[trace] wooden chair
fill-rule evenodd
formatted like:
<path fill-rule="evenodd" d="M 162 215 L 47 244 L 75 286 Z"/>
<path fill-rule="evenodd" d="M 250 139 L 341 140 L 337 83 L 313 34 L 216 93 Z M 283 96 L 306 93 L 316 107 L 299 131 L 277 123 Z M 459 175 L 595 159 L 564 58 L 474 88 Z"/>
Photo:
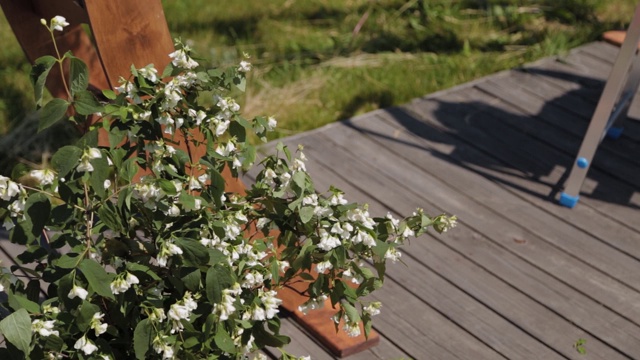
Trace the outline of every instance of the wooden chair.
<path fill-rule="evenodd" d="M 160 0 L 133 1 L 129 0 L 112 0 L 108 1 L 92 0 L 0 0 L 0 4 L 13 30 L 29 61 L 33 63 L 39 56 L 55 54 L 50 34 L 40 23 L 41 18 L 50 19 L 57 15 L 64 16 L 72 25 L 65 28 L 63 32 L 56 32 L 56 42 L 61 53 L 70 50 L 87 64 L 90 70 L 90 85 L 96 89 L 114 89 L 120 76 L 129 77 L 131 64 L 139 68 L 152 63 L 161 71 L 170 61 L 168 54 L 175 51 Z M 279 294 L 285 309 L 294 315 L 298 322 L 329 348 L 336 356 L 345 356 L 377 344 L 380 335 L 372 331 L 368 340 L 363 337 L 350 338 L 343 332 L 336 334 L 330 317 L 335 311 L 330 311 L 331 305 L 328 300 L 324 309 L 305 316 L 296 309 L 308 298 L 302 295 L 305 286 L 298 286 L 281 290 Z M 58 68 L 54 66 L 46 86 L 54 97 L 65 97 L 66 93 L 61 83 Z M 240 180 L 234 179 L 228 170 L 222 173 L 227 184 L 226 191 L 244 194 L 246 189 Z M 199 158 L 207 149 L 201 147 L 188 149 Z M 81 23 L 89 24 L 95 46 L 83 28 Z M 106 134 L 102 134 L 99 141 L 101 145 L 109 146 Z"/>

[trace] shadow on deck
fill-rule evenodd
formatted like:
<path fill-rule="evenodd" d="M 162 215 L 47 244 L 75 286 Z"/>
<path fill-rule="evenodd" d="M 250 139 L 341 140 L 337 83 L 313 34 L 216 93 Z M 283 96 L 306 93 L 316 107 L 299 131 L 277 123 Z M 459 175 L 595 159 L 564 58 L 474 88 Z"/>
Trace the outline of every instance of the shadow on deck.
<path fill-rule="evenodd" d="M 611 359 L 640 357 L 640 223 L 637 210 L 640 205 L 640 159 L 637 155 L 640 124 L 630 118 L 621 139 L 602 142 L 583 188 L 580 204 L 572 210 L 557 206 L 556 197 L 573 162 L 617 52 L 617 48 L 600 42 L 580 47 L 561 59 L 547 59 L 415 100 L 404 106 L 377 111 L 283 140 L 290 148 L 303 143 L 310 171 L 320 191 L 333 184 L 345 191 L 350 200 L 369 203 L 372 214 L 407 214 L 420 206 L 430 213 L 443 211 L 458 215 L 461 225 L 447 235 L 413 241 L 402 258 L 406 264 L 391 266 L 385 287 L 374 299 L 384 302 L 383 312 L 373 323 L 383 340 L 379 346 L 349 359 L 397 358 L 438 359 L 552 359 L 556 358 Z M 295 341 L 291 352 L 323 359 L 332 358 L 291 321 L 286 324 Z M 586 355 L 579 354 L 573 345 L 580 339 L 586 339 Z"/>

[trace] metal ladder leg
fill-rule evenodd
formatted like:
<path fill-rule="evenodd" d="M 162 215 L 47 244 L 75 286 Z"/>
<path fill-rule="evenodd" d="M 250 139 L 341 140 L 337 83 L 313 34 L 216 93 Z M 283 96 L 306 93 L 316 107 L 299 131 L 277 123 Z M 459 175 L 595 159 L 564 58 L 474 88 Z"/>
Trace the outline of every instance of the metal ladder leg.
<path fill-rule="evenodd" d="M 565 190 L 561 193 L 560 204 L 570 208 L 574 207 L 579 200 L 579 193 L 597 148 L 603 136 L 614 108 L 628 77 L 628 73 L 634 59 L 640 38 L 640 4 L 636 9 L 622 46 L 606 84 L 578 153 L 566 182 Z"/>

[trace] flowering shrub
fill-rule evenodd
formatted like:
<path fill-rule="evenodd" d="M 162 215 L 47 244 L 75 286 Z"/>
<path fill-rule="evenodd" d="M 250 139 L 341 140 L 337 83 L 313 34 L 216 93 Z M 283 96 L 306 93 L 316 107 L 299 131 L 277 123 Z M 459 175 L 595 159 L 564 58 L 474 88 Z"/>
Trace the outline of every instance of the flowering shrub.
<path fill-rule="evenodd" d="M 226 168 L 235 176 L 255 161 L 255 149 L 247 140 L 247 132 L 262 138 L 277 125 L 272 117 L 242 118 L 239 105 L 227 95 L 232 88 L 243 89 L 250 64 L 246 61 L 231 69 L 204 69 L 191 55 L 190 48 L 179 43 L 162 75 L 151 65 L 136 70 L 115 89 L 102 91 L 109 101 L 101 102 L 88 90 L 87 66 L 69 53 L 56 57 L 46 56 L 37 60 L 32 73 L 37 103 L 41 104 L 44 81 L 52 67 L 69 61 L 68 99 L 54 99 L 40 108 L 41 128 L 46 128 L 72 112 L 71 120 L 82 124 L 92 116 L 95 124 L 76 145 L 62 147 L 51 159 L 52 168 L 14 174 L 14 179 L 28 177 L 37 185 L 27 185 L 0 175 L 0 218 L 12 241 L 26 248 L 18 257 L 22 265 L 4 269 L 0 279 L 7 301 L 1 305 L 7 315 L 0 323 L 0 329 L 9 346 L 1 351 L 13 358 L 60 359 L 203 359 L 238 358 L 268 346 L 281 347 L 290 341 L 280 333 L 278 290 L 295 280 L 308 282 L 303 312 L 320 307 L 329 298 L 336 310 L 333 321 L 351 335 L 359 335 L 361 321 L 367 334 L 371 329 L 371 317 L 379 313 L 381 304 L 361 299 L 382 286 L 386 262 L 400 259 L 399 246 L 408 238 L 422 233 L 430 227 L 441 233 L 454 225 L 456 217 L 429 217 L 420 210 L 403 220 L 370 217 L 366 206 L 348 203 L 340 190 L 333 188 L 319 197 L 305 168 L 305 157 L 300 148 L 294 154 L 280 144 L 275 155 L 264 158 L 256 183 L 245 194 L 227 193 L 222 173 Z M 45 24 L 51 33 L 69 24 L 58 16 Z M 98 146 L 98 132 L 107 133 L 109 146 Z M 198 103 L 202 97 L 213 97 L 215 105 L 207 108 Z M 201 158 L 193 154 L 195 147 L 207 148 Z"/>

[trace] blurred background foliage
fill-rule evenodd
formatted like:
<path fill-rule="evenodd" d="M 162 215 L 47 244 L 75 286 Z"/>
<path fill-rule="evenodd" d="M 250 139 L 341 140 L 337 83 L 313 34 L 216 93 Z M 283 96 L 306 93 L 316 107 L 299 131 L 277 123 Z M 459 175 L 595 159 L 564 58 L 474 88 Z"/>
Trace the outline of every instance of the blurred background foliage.
<path fill-rule="evenodd" d="M 254 66 L 247 92 L 238 96 L 247 117 L 262 114 L 275 116 L 279 121 L 279 130 L 273 137 L 287 136 L 376 109 L 404 103 L 414 98 L 546 56 L 559 55 L 576 46 L 598 39 L 604 30 L 624 28 L 630 21 L 636 4 L 631 0 L 294 0 L 163 0 L 167 21 L 173 35 L 190 44 L 199 56 L 214 66 L 234 65 L 240 61 L 243 51 L 251 55 Z M 57 147 L 63 145 L 75 137 L 73 128 L 62 124 L 36 136 L 33 94 L 28 78 L 30 68 L 3 15 L 0 19 L 0 119 L 0 173 L 6 174 L 9 166 L 17 161 L 36 167 L 46 165 L 47 157 Z"/>

